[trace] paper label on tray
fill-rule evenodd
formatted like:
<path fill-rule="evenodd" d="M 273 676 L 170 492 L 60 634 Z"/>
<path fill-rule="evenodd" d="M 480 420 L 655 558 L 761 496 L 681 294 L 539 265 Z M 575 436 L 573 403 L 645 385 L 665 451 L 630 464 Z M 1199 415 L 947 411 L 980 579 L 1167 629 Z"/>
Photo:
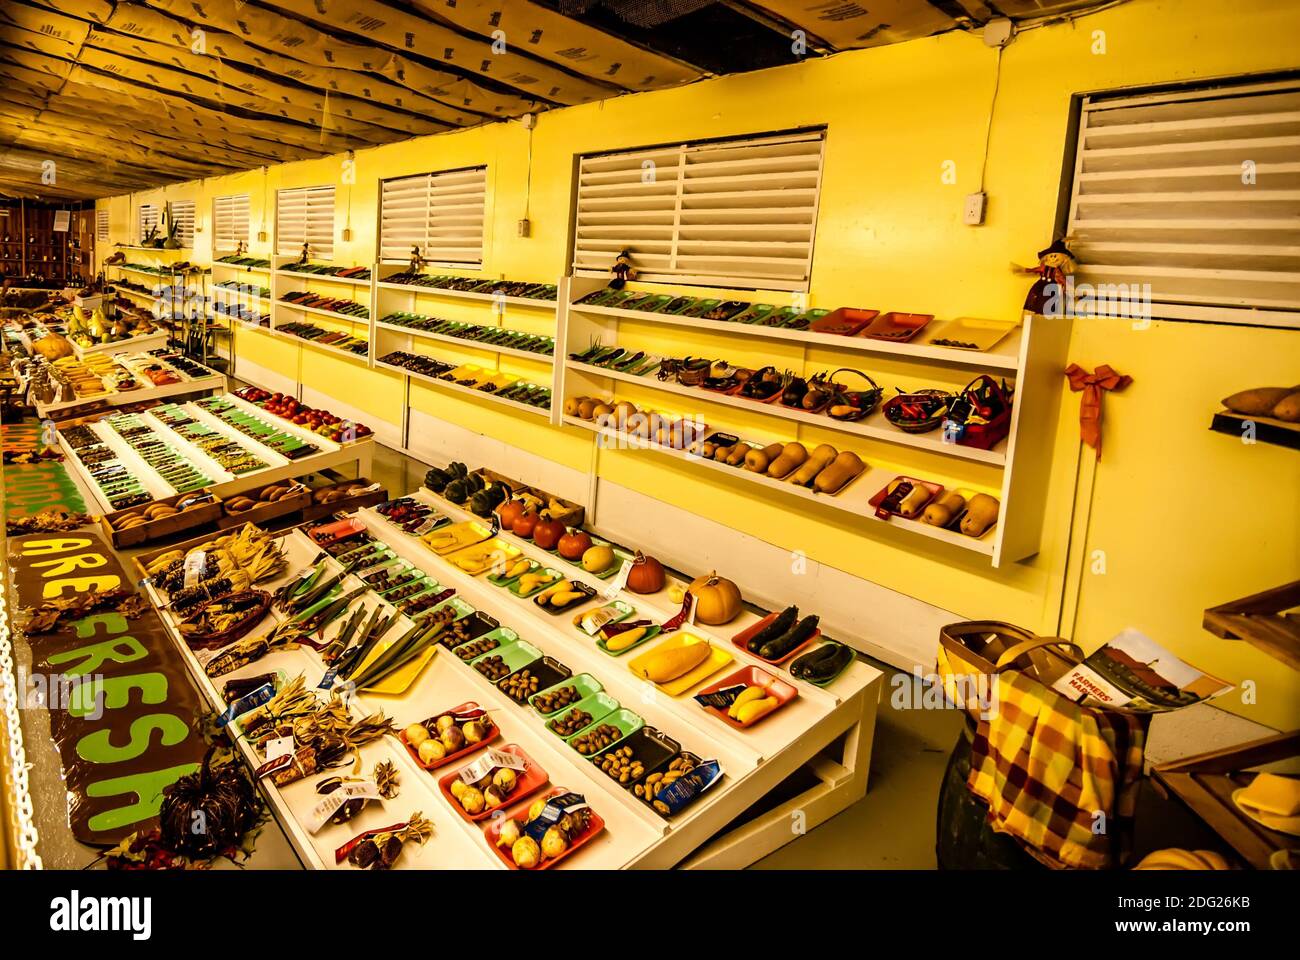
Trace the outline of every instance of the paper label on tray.
<path fill-rule="evenodd" d="M 191 588 L 196 586 L 205 567 L 207 554 L 205 550 L 198 550 L 187 555 L 184 561 L 184 587 Z"/>
<path fill-rule="evenodd" d="M 579 628 L 590 636 L 595 636 L 622 611 L 609 605 L 580 615 L 577 624 Z"/>
<path fill-rule="evenodd" d="M 485 778 L 498 768 L 504 767 L 519 771 L 523 771 L 527 767 L 522 758 L 512 754 L 494 750 L 488 750 L 484 755 L 463 769 L 460 773 L 460 779 L 467 784 L 473 784 Z"/>
<path fill-rule="evenodd" d="M 435 529 L 442 524 L 449 522 L 450 519 L 438 514 L 435 514 L 428 517 L 419 524 L 411 534 L 418 537 Z"/>
<path fill-rule="evenodd" d="M 381 799 L 377 783 L 367 780 L 343 784 L 322 799 L 308 814 L 308 829 L 314 835 L 328 822 L 330 817 L 349 801 L 356 799 L 368 800 Z"/>
<path fill-rule="evenodd" d="M 337 668 L 332 667 L 327 670 L 317 688 L 327 690 L 333 686 L 337 673 Z"/>
<path fill-rule="evenodd" d="M 277 760 L 283 756 L 292 755 L 295 749 L 293 736 L 275 738 L 267 742 L 265 746 L 265 759 L 268 763 Z"/>
<path fill-rule="evenodd" d="M 609 582 L 603 592 L 604 597 L 613 601 L 624 588 L 633 563 L 633 558 L 625 558 L 618 572 Z"/>

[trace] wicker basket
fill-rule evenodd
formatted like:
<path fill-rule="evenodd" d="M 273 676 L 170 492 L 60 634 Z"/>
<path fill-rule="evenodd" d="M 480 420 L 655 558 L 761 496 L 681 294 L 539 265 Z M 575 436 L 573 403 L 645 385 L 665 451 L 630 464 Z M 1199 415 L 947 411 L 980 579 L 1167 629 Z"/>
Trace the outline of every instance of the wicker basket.
<path fill-rule="evenodd" d="M 271 595 L 265 591 L 249 590 L 206 601 L 196 609 L 195 616 L 201 616 L 209 606 L 216 604 L 249 603 L 245 616 L 236 624 L 227 630 L 217 633 L 198 633 L 185 635 L 186 642 L 193 649 L 214 649 L 223 647 L 240 639 L 258 625 L 269 611 L 271 604 Z"/>
<path fill-rule="evenodd" d="M 886 419 L 894 426 L 907 433 L 914 434 L 926 433 L 939 427 L 946 416 L 951 396 L 948 392 L 936 389 L 925 389 L 905 393 L 901 392 L 884 404 L 882 411 Z M 910 402 L 926 401 L 931 398 L 942 398 L 946 401 L 930 416 L 921 420 L 904 419 L 902 407 Z"/>

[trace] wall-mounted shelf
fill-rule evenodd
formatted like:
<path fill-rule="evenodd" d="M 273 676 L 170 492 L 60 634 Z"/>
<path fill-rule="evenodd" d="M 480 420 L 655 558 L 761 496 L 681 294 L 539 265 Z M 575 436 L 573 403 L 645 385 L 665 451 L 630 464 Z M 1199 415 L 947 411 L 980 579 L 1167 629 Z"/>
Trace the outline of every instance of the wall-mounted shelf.
<path fill-rule="evenodd" d="M 1224 410 L 1215 414 L 1210 427 L 1212 431 L 1235 437 L 1241 441 L 1253 429 L 1253 441 L 1300 450 L 1300 423 L 1289 422 L 1267 417 L 1253 417 Z"/>

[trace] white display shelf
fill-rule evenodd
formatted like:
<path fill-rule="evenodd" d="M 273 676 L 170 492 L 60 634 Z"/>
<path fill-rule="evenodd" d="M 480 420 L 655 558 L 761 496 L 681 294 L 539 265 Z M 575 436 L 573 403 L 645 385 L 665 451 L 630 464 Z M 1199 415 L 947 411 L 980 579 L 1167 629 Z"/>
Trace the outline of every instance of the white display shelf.
<path fill-rule="evenodd" d="M 151 307 L 159 301 L 160 297 L 156 294 L 132 289 L 114 285 L 114 292 L 131 297 L 137 297 L 149 301 Z"/>
<path fill-rule="evenodd" d="M 827 495 L 789 482 L 693 455 L 683 451 L 628 437 L 616 430 L 602 427 L 574 416 L 565 415 L 564 423 L 594 432 L 608 441 L 625 449 L 648 450 L 686 462 L 696 467 L 717 472 L 743 482 L 751 482 L 786 495 L 796 497 L 879 524 L 887 524 L 894 529 L 901 530 L 992 558 L 995 552 L 997 524 L 981 538 L 969 537 L 959 532 L 896 517 L 886 520 L 879 519 L 867 501 L 900 474 L 897 470 L 872 467 L 868 459 L 864 457 L 867 467 L 859 476 L 837 494 Z M 961 484 L 951 484 L 951 489 L 970 489 Z"/>
<path fill-rule="evenodd" d="M 371 531 L 440 582 L 451 585 L 472 605 L 514 629 L 524 639 L 574 670 L 592 674 L 615 699 L 704 759 L 719 759 L 726 777 L 707 794 L 676 817 L 661 822 L 664 836 L 627 865 L 664 866 L 676 864 L 733 821 L 748 805 L 777 786 L 788 774 L 817 755 L 827 742 L 861 721 L 871 722 L 881 672 L 857 660 L 827 690 L 793 679 L 784 668 L 767 664 L 732 644 L 730 638 L 757 622 L 762 615 L 747 610 L 731 623 L 721 627 L 688 626 L 681 628 L 733 653 L 734 661 L 680 696 L 670 697 L 633 675 L 627 665 L 636 655 L 657 645 L 659 639 L 620 657 L 609 657 L 571 624 L 574 615 L 609 601 L 601 594 L 607 585 L 511 533 L 502 534 L 532 559 L 561 570 L 597 589 L 597 599 L 554 616 L 479 577 L 469 576 L 387 522 L 371 508 L 360 511 Z M 691 697 L 701 688 L 752 664 L 798 687 L 800 697 L 749 730 L 738 730 L 705 712 Z M 640 615 L 661 623 L 679 611 L 667 594 L 676 581 L 671 580 L 658 595 L 637 595 L 622 590 L 613 596 L 632 605 Z M 457 520 L 477 518 L 424 489 L 413 495 Z M 620 799 L 630 800 L 638 811 L 647 809 L 632 794 L 593 770 Z M 767 851 L 751 849 L 737 853 L 747 864 Z M 858 726 L 858 735 L 868 750 L 872 731 Z M 854 769 L 839 768 L 844 781 L 852 780 Z M 790 839 L 787 818 L 780 818 L 787 830 L 777 845 Z"/>
<path fill-rule="evenodd" d="M 103 421 L 86 425 L 114 454 L 131 475 L 137 478 L 144 490 L 156 500 L 165 499 L 179 492 L 161 478 L 111 426 Z M 114 512 L 114 507 L 60 432 L 58 436 L 60 446 L 65 454 L 65 464 L 75 472 L 105 514 Z M 189 450 L 175 444 L 177 451 L 188 457 Z M 201 470 L 205 469 L 204 465 L 192 461 L 194 466 Z M 174 435 L 168 435 L 163 438 L 170 442 L 176 439 Z"/>
<path fill-rule="evenodd" d="M 891 425 L 878 408 L 871 414 L 856 422 L 837 421 L 825 415 L 783 406 L 779 403 L 764 403 L 683 385 L 674 381 L 660 381 L 654 375 L 638 376 L 568 359 L 566 367 L 590 376 L 599 377 L 690 398 L 699 402 L 724 405 L 748 412 L 860 436 L 874 440 L 917 448 L 941 455 L 1001 466 L 1005 463 L 1005 439 L 991 450 L 946 443 L 938 439 L 942 431 L 938 428 L 929 434 L 909 434 Z"/>
<path fill-rule="evenodd" d="M 288 341 L 293 342 L 337 356 L 368 367 L 370 362 L 367 354 L 357 354 L 329 344 L 320 343 L 290 334 L 274 331 L 277 335 Z"/>
<path fill-rule="evenodd" d="M 74 353 L 80 360 L 92 354 L 102 354 L 113 355 L 128 352 L 143 352 L 167 346 L 168 333 L 164 331 L 157 331 L 153 333 L 137 336 L 122 340 L 99 344 L 89 347 L 84 347 L 69 338 Z"/>
<path fill-rule="evenodd" d="M 568 308 L 570 312 L 591 316 L 692 328 L 716 332 L 743 339 L 749 337 L 784 341 L 806 346 L 826 347 L 913 360 L 942 363 L 965 367 L 1001 370 L 1017 370 L 1020 364 L 1020 328 L 1011 331 L 989 351 L 981 352 L 916 343 L 897 343 L 862 337 L 843 336 L 725 321 L 708 320 L 675 315 L 571 303 Z"/>
<path fill-rule="evenodd" d="M 532 308 L 552 313 L 556 311 L 559 300 L 542 300 L 531 298 L 507 296 L 499 296 L 495 294 L 453 290 L 408 284 L 380 281 L 375 284 L 377 290 L 399 292 L 416 296 L 424 296 L 441 299 L 463 300 L 477 302 L 497 303 Z"/>
<path fill-rule="evenodd" d="M 228 269 L 236 272 L 259 273 L 270 274 L 270 266 L 259 267 L 253 266 L 247 266 L 214 260 L 210 266 L 213 269 Z"/>
<path fill-rule="evenodd" d="M 223 392 L 228 388 L 225 375 L 213 372 L 210 376 L 191 379 L 183 379 L 179 382 L 160 386 L 147 386 L 140 389 L 125 392 L 112 390 L 104 394 L 51 404 L 36 404 L 37 415 L 43 418 L 53 413 L 98 403 L 114 406 L 125 405 L 143 401 L 157 400 L 197 393 L 204 394 Z M 147 383 L 142 374 L 136 374 L 137 379 Z"/>
<path fill-rule="evenodd" d="M 380 321 L 375 321 L 376 329 L 434 342 L 446 343 L 457 347 L 515 357 L 539 363 L 550 364 L 554 361 L 553 355 L 544 354 L 503 346 L 488 344 L 447 335 L 429 332 Z"/>
<path fill-rule="evenodd" d="M 349 322 L 369 325 L 370 321 L 368 317 L 360 317 L 323 309 L 297 305 L 278 298 L 273 305 L 279 308 L 292 310 L 306 314 L 317 315 L 331 319 L 337 322 Z"/>
<path fill-rule="evenodd" d="M 356 287 L 362 286 L 368 287 L 372 284 L 369 277 L 362 279 L 337 277 L 327 275 L 303 273 L 281 269 L 277 269 L 275 274 L 279 277 L 308 282 L 313 281 L 340 284 Z"/>
<path fill-rule="evenodd" d="M 214 297 L 218 294 L 233 294 L 235 295 L 239 305 L 269 305 L 270 302 L 269 297 L 260 295 L 251 295 L 236 289 L 218 286 L 214 286 L 212 290 Z M 229 302 L 226 297 L 222 297 L 222 302 Z"/>
<path fill-rule="evenodd" d="M 373 363 L 374 368 L 387 370 L 407 377 L 414 381 L 427 383 L 450 392 L 462 394 L 515 409 L 549 420 L 551 416 L 551 409 L 531 406 L 511 399 L 502 397 L 493 392 L 487 392 L 409 370 L 405 368 L 376 359 Z"/>

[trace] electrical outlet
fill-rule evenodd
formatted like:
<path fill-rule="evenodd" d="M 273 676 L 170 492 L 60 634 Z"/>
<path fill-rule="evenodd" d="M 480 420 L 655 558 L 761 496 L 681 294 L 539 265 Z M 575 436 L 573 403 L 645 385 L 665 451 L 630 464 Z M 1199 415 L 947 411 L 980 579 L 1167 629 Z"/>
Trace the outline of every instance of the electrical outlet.
<path fill-rule="evenodd" d="M 963 222 L 967 225 L 982 225 L 984 221 L 987 196 L 983 191 L 966 195 L 963 213 Z"/>
<path fill-rule="evenodd" d="M 348 228 L 344 228 L 342 232 L 341 238 L 342 242 L 351 242 L 352 238 L 352 231 Z"/>
<path fill-rule="evenodd" d="M 517 226 L 518 236 L 522 238 L 526 238 L 530 237 L 531 227 L 530 219 L 524 218 L 518 221 Z"/>

